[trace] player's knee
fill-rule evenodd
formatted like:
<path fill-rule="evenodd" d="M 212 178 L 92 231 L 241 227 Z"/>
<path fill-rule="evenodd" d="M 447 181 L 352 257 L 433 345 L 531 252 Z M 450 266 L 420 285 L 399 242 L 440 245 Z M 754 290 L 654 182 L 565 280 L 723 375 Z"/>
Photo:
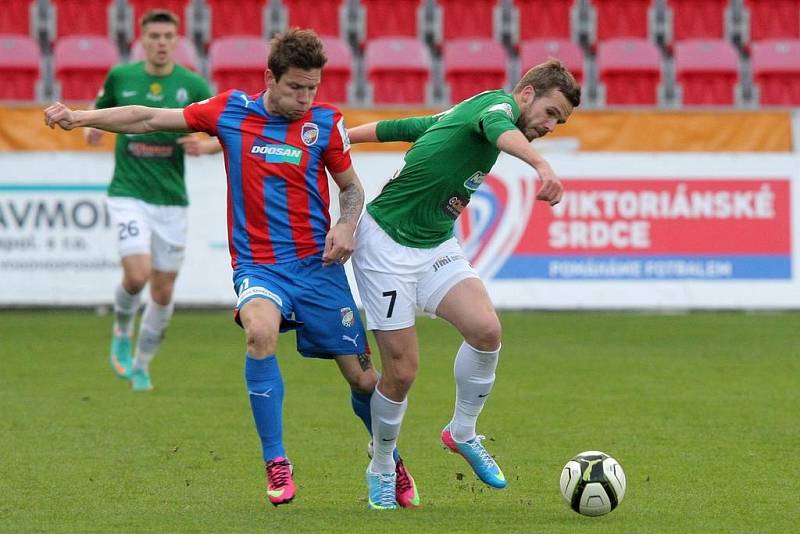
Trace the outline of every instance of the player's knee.
<path fill-rule="evenodd" d="M 126 274 L 123 281 L 123 286 L 129 294 L 137 294 L 143 290 L 148 281 L 149 273 L 142 271 L 131 272 Z"/>
<path fill-rule="evenodd" d="M 371 370 L 352 376 L 347 377 L 351 389 L 359 393 L 368 394 L 372 393 L 374 390 L 378 380 L 377 374 L 372 368 Z"/>
<path fill-rule="evenodd" d="M 253 355 L 268 355 L 274 353 L 277 345 L 278 332 L 268 328 L 267 323 L 256 320 L 250 320 L 246 326 L 246 332 L 248 351 Z"/>
<path fill-rule="evenodd" d="M 385 372 L 382 379 L 382 390 L 384 386 L 397 398 L 404 398 L 415 380 L 417 372 L 417 366 L 405 366 L 401 367 L 396 367 L 391 373 Z"/>
<path fill-rule="evenodd" d="M 469 336 L 465 336 L 468 343 L 477 350 L 490 352 L 496 350 L 501 344 L 502 329 L 498 319 L 495 315 L 491 315 L 475 327 Z"/>
<path fill-rule="evenodd" d="M 172 285 L 168 288 L 153 288 L 151 292 L 151 297 L 153 301 L 163 306 L 169 305 L 172 300 L 173 290 Z"/>

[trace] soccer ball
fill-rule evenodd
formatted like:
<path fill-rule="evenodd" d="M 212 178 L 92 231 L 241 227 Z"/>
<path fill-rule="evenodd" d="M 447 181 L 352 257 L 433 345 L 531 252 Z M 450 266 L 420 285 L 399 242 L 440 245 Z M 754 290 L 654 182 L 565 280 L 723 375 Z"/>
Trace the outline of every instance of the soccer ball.
<path fill-rule="evenodd" d="M 583 515 L 592 516 L 598 516 L 606 514 L 616 508 L 623 499 L 626 491 L 626 478 L 622 467 L 615 459 L 600 451 L 586 451 L 577 455 L 566 464 L 561 472 L 560 483 L 561 492 L 568 505 L 575 511 Z"/>

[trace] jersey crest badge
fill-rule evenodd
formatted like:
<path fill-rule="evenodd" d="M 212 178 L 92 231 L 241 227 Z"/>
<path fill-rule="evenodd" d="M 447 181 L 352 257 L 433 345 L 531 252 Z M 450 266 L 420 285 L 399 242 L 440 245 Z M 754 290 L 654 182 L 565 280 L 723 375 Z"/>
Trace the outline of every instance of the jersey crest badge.
<path fill-rule="evenodd" d="M 303 142 L 306 146 L 310 146 L 314 145 L 317 141 L 319 137 L 319 127 L 314 123 L 304 123 L 301 130 L 301 138 Z"/>
<path fill-rule="evenodd" d="M 486 173 L 479 171 L 477 171 L 464 182 L 464 187 L 469 190 L 474 191 L 478 189 L 484 180 Z"/>

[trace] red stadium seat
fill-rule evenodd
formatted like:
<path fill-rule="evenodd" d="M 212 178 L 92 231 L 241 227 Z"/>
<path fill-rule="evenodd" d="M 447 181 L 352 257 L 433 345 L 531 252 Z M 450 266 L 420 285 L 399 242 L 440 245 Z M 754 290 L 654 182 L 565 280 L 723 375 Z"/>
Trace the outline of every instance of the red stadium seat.
<path fill-rule="evenodd" d="M 174 55 L 175 62 L 185 67 L 194 71 L 198 71 L 199 59 L 196 51 L 193 45 L 185 38 L 180 38 L 176 47 Z M 144 60 L 145 56 L 144 50 L 140 40 L 138 38 L 133 44 L 131 48 L 131 62 Z"/>
<path fill-rule="evenodd" d="M 751 63 L 754 80 L 758 87 L 759 103 L 766 105 L 800 106 L 800 40 L 766 40 L 753 43 L 751 49 Z"/>
<path fill-rule="evenodd" d="M 495 34 L 495 17 L 499 23 L 500 11 L 500 0 L 437 0 L 438 9 L 437 16 L 441 22 L 440 35 L 445 40 L 463 37 L 472 37 L 493 38 Z"/>
<path fill-rule="evenodd" d="M 338 37 L 342 35 L 342 22 L 346 16 L 345 9 L 346 0 L 280 0 L 288 12 L 288 27 L 311 28 L 322 36 L 331 36 Z"/>
<path fill-rule="evenodd" d="M 657 47 L 647 39 L 628 38 L 604 40 L 598 44 L 597 63 L 600 82 L 605 85 L 605 103 L 611 105 L 621 104 L 628 105 L 655 105 L 658 99 L 657 92 L 661 77 L 661 58 Z"/>
<path fill-rule="evenodd" d="M 39 49 L 35 41 L 26 35 L 0 34 L 0 100 L 34 100 L 36 96 L 36 84 L 39 77 L 40 65 L 40 54 Z"/>
<path fill-rule="evenodd" d="M 109 69 L 120 60 L 116 45 L 104 37 L 89 35 L 87 36 L 72 36 L 61 38 L 56 42 L 54 49 L 54 57 L 55 75 L 60 85 L 60 94 L 62 100 L 89 100 L 94 99 L 98 91 L 102 86 Z"/>
<path fill-rule="evenodd" d="M 751 41 L 782 38 L 787 39 L 795 39 L 800 38 L 800 0 L 745 0 L 745 4 L 749 12 L 750 28 L 749 35 Z"/>
<path fill-rule="evenodd" d="M 267 49 L 266 43 L 261 37 L 247 36 L 228 36 L 219 38 L 211 42 L 208 55 L 209 63 L 209 74 L 216 87 L 216 92 L 220 93 L 230 89 L 239 89 L 253 95 L 265 89 L 264 73 L 266 69 Z"/>
<path fill-rule="evenodd" d="M 36 35 L 32 26 L 35 18 L 36 1 L 27 0 L 17 0 L 9 2 L 3 2 L 0 12 L 0 34 L 17 34 L 29 36 Z"/>
<path fill-rule="evenodd" d="M 506 82 L 506 67 L 508 60 L 505 50 L 502 45 L 492 39 L 468 38 L 445 40 L 443 47 L 443 62 L 445 79 L 449 87 L 450 101 L 455 104 L 482 91 L 503 88 Z"/>
<path fill-rule="evenodd" d="M 572 24 L 574 10 L 578 0 L 513 0 L 517 15 L 519 32 L 518 32 L 519 40 L 525 40 L 541 38 L 555 38 L 570 39 L 572 35 Z"/>
<path fill-rule="evenodd" d="M 647 38 L 649 33 L 649 12 L 655 0 L 591 0 L 596 12 L 597 27 L 596 32 L 597 40 L 601 41 L 614 38 L 625 37 Z"/>
<path fill-rule="evenodd" d="M 554 39 L 534 39 L 521 42 L 519 50 L 521 73 L 524 74 L 528 69 L 544 62 L 551 57 L 560 60 L 565 67 L 571 72 L 579 84 L 583 84 L 584 66 L 584 53 L 579 45 L 567 39 Z"/>
<path fill-rule="evenodd" d="M 691 39 L 675 43 L 675 65 L 676 79 L 682 89 L 682 100 L 684 105 L 733 105 L 735 101 L 735 87 L 739 80 L 739 56 L 733 45 L 723 39 Z"/>
<path fill-rule="evenodd" d="M 365 60 L 367 76 L 372 85 L 373 103 L 386 104 L 402 103 L 423 104 L 427 99 L 426 86 L 430 77 L 430 60 L 422 42 L 416 38 L 398 37 L 396 38 L 379 38 L 367 42 L 365 52 Z"/>
<path fill-rule="evenodd" d="M 138 38 L 141 32 L 140 23 L 139 23 L 141 16 L 151 9 L 163 9 L 171 11 L 177 15 L 180 19 L 180 24 L 179 31 L 180 35 L 186 35 L 190 32 L 193 21 L 192 0 L 126 0 L 132 10 L 129 11 L 132 34 L 134 38 Z M 237 3 L 242 3 L 244 0 L 237 0 Z"/>
<path fill-rule="evenodd" d="M 401 36 L 416 37 L 419 33 L 419 24 L 421 0 L 361 0 L 362 17 L 366 26 L 365 35 L 367 40 L 382 37 L 394 37 Z"/>
<path fill-rule="evenodd" d="M 321 36 L 328 61 L 324 67 L 321 84 L 317 94 L 316 99 L 320 101 L 340 104 L 348 102 L 348 86 L 352 77 L 353 55 L 348 45 L 342 40 L 336 37 Z"/>
<path fill-rule="evenodd" d="M 55 29 L 54 39 L 60 39 L 64 37 L 77 35 L 84 36 L 92 35 L 105 37 L 112 36 L 116 30 L 117 10 L 114 0 L 50 0 L 52 8 L 49 13 Z"/>
<path fill-rule="evenodd" d="M 730 0 L 668 0 L 668 5 L 672 15 L 672 27 L 671 31 L 672 41 L 678 41 L 695 38 L 712 38 L 721 39 L 725 37 L 725 29 L 726 9 Z"/>
<path fill-rule="evenodd" d="M 208 8 L 208 15 L 210 19 L 210 34 L 211 40 L 225 36 L 236 36 L 251 35 L 260 37 L 266 35 L 264 26 L 268 11 L 269 0 L 238 0 L 234 2 L 227 0 L 204 0 Z"/>

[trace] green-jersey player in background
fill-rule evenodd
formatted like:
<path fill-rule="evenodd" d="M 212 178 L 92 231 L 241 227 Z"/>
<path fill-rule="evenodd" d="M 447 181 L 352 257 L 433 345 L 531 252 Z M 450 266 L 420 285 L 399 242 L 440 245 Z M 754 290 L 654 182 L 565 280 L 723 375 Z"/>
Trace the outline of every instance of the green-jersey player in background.
<path fill-rule="evenodd" d="M 464 457 L 481 480 L 492 488 L 504 488 L 507 480 L 476 434 L 476 421 L 493 386 L 501 342 L 501 327 L 486 289 L 453 235 L 454 223 L 495 162 L 501 151 L 520 158 L 534 168 L 543 182 L 536 198 L 554 204 L 560 200 L 564 189 L 547 162 L 532 147 L 529 141 L 544 136 L 566 121 L 580 101 L 580 88 L 573 77 L 558 61 L 552 60 L 528 70 L 510 94 L 500 90 L 483 92 L 437 115 L 371 123 L 348 130 L 351 142 L 409 141 L 414 143 L 405 156 L 404 166 L 369 205 L 356 233 L 356 248 L 352 257 L 358 287 L 366 312 L 369 329 L 373 330 L 380 350 L 383 373 L 371 401 L 374 454 L 366 472 L 370 502 L 381 503 L 373 508 L 394 508 L 395 467 L 392 455 L 407 404 L 406 396 L 416 376 L 419 353 L 414 323 L 417 309 L 440 316 L 455 326 L 464 338 L 455 358 L 456 403 L 453 416 L 440 435 L 445 446 Z"/>
<path fill-rule="evenodd" d="M 186 210 L 188 201 L 184 179 L 184 153 L 199 154 L 219 151 L 217 139 L 199 139 L 171 133 L 151 133 L 138 135 L 117 135 L 114 174 L 108 189 L 108 208 L 113 221 L 123 272 L 122 281 L 115 291 L 114 302 L 115 317 L 110 354 L 110 365 L 119 377 L 129 379 L 134 390 L 145 391 L 153 389 L 148 366 L 158 349 L 173 312 L 173 290 L 178 271 L 183 261 L 187 232 Z M 141 17 L 141 40 L 146 55 L 143 61 L 115 66 L 109 73 L 95 103 L 97 109 L 131 104 L 163 108 L 182 107 L 211 97 L 209 86 L 202 77 L 173 62 L 173 54 L 178 41 L 179 18 L 169 11 L 151 10 Z M 134 358 L 132 352 L 132 338 L 142 290 L 149 281 L 150 297 L 141 320 Z M 98 144 L 101 130 L 87 129 L 85 138 L 89 144 Z"/>

